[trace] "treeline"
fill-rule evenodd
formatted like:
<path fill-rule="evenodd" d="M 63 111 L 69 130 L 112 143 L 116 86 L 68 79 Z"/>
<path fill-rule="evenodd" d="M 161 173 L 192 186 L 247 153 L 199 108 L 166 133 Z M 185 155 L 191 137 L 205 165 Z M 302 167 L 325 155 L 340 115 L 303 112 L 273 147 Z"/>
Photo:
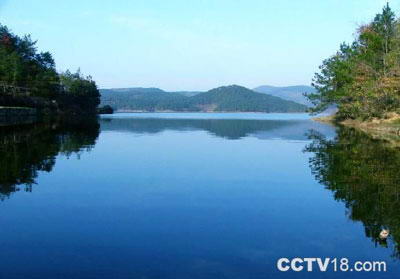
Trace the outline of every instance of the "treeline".
<path fill-rule="evenodd" d="M 39 52 L 36 46 L 36 42 L 28 35 L 21 37 L 14 34 L 5 26 L 0 24 L 0 106 L 16 106 L 33 107 L 48 111 L 56 111 L 82 113 L 88 113 L 95 112 L 97 107 L 100 102 L 100 95 L 95 83 L 90 76 L 83 76 L 79 70 L 75 73 L 67 71 L 64 73 L 57 73 L 55 66 L 55 62 L 50 52 Z M 24 93 L 29 92 L 29 96 Z"/>
<path fill-rule="evenodd" d="M 178 93 L 170 92 L 166 92 L 156 88 L 149 89 L 144 88 L 120 89 L 109 89 L 101 90 L 101 105 L 108 105 L 117 110 L 146 111 L 190 111 L 194 112 L 199 111 L 220 111 L 243 112 L 304 112 L 307 106 L 265 94 L 255 92 L 242 86 L 233 85 L 231 86 L 224 86 L 190 96 L 186 96 Z"/>
<path fill-rule="evenodd" d="M 336 105 L 338 109 L 337 120 L 352 119 L 366 120 L 372 118 L 386 118 L 396 113 L 400 113 L 400 22 L 387 3 L 382 12 L 376 15 L 373 21 L 358 28 L 355 41 L 350 44 L 343 43 L 337 53 L 324 61 L 320 68 L 320 72 L 315 75 L 313 85 L 318 92 L 306 95 L 315 106 L 313 112 L 319 112 L 331 105 Z"/>

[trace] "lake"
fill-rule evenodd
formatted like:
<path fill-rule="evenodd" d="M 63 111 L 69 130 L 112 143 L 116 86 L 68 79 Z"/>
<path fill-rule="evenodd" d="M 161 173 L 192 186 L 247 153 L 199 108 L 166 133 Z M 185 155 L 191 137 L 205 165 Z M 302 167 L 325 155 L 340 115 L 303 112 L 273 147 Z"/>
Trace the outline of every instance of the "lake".
<path fill-rule="evenodd" d="M 222 113 L 125 113 L 103 116 L 99 119 L 69 120 L 52 123 L 45 122 L 15 127 L 0 127 L 0 232 L 0 278 L 186 278 L 395 278 L 400 272 L 400 150 L 387 143 L 372 139 L 357 131 L 314 122 L 305 114 Z M 282 258 L 347 258 L 351 261 L 386 261 L 387 272 L 333 272 L 332 267 L 326 272 L 282 272 L 277 269 L 277 259 Z M 391 230 L 389 240 L 380 240 L 378 234 L 384 228 Z"/>

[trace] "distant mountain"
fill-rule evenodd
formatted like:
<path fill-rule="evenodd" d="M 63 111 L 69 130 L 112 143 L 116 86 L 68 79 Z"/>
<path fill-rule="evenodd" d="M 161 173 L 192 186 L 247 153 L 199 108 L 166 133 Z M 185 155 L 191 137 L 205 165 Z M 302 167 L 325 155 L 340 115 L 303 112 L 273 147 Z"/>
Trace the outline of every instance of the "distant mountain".
<path fill-rule="evenodd" d="M 242 86 L 233 85 L 216 88 L 206 92 L 191 94 L 179 92 L 167 92 L 157 88 L 104 89 L 100 90 L 101 94 L 101 105 L 109 105 L 118 111 L 128 110 L 131 111 L 205 111 L 210 112 L 215 111 L 238 112 L 304 112 L 307 107 L 301 104 L 265 94 L 255 92 Z"/>
<path fill-rule="evenodd" d="M 309 106 L 311 105 L 307 98 L 303 96 L 303 93 L 311 93 L 315 92 L 315 88 L 311 86 L 301 85 L 295 86 L 279 87 L 267 85 L 263 85 L 255 88 L 253 90 L 260 93 L 268 94 L 274 96 L 279 97 L 286 100 L 292 101 Z"/>
<path fill-rule="evenodd" d="M 109 105 L 118 111 L 124 110 L 141 111 L 168 111 L 166 110 L 188 111 L 193 110 L 187 97 L 179 93 L 167 92 L 157 88 L 129 88 L 125 89 L 100 89 L 101 97 L 101 106 Z"/>
<path fill-rule="evenodd" d="M 161 93 L 166 92 L 158 88 L 154 88 L 152 87 L 148 88 L 140 87 L 135 87 L 131 88 L 120 88 L 106 89 L 102 89 L 102 91 L 107 92 L 115 92 L 124 93 L 122 92 L 131 93 Z"/>

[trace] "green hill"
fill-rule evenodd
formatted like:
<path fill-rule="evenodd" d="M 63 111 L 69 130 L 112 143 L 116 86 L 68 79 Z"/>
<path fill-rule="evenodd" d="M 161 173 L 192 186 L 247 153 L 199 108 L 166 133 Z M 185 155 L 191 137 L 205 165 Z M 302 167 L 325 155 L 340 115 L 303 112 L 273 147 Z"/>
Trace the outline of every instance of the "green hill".
<path fill-rule="evenodd" d="M 179 92 L 167 92 L 157 88 L 136 88 L 114 89 L 101 89 L 101 105 L 110 105 L 117 111 L 146 111 L 150 112 L 155 111 L 205 111 L 210 112 L 215 111 L 238 112 L 305 112 L 306 106 L 290 101 L 284 100 L 280 98 L 261 93 L 257 93 L 244 87 L 234 85 L 230 86 L 225 86 L 213 89 L 209 91 L 195 94 L 183 94 Z"/>
<path fill-rule="evenodd" d="M 170 110 L 175 111 L 191 111 L 192 109 L 190 105 L 189 98 L 183 95 L 178 93 L 166 92 L 157 88 L 129 88 L 125 89 L 100 89 L 101 97 L 101 105 L 109 105 L 118 111 L 124 110 L 139 111 L 165 111 Z"/>
<path fill-rule="evenodd" d="M 244 87 L 235 85 L 225 86 L 213 89 L 207 92 L 198 94 L 192 97 L 191 98 L 194 105 L 205 111 L 243 111 L 252 112 L 250 111 L 259 112 L 296 112 L 305 111 L 305 106 L 291 101 L 287 101 L 280 98 L 261 93 L 257 93 Z"/>

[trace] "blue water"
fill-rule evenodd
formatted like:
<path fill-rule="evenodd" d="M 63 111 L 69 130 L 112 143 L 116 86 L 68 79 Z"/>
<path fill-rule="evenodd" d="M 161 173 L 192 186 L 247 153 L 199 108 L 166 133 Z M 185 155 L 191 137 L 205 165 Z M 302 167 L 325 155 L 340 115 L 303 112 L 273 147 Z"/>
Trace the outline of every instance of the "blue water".
<path fill-rule="evenodd" d="M 102 117 L 103 119 L 116 118 L 147 118 L 170 119 L 229 119 L 252 120 L 307 120 L 312 118 L 309 114 L 303 113 L 238 113 L 195 113 L 197 112 L 189 113 L 174 113 L 118 113 L 110 115 L 103 115 Z"/>
<path fill-rule="evenodd" d="M 314 155 L 303 150 L 311 141 L 307 135 L 311 129 L 331 139 L 335 137 L 337 128 L 311 121 L 306 114 L 201 114 L 197 113 L 183 114 L 167 113 L 163 114 L 117 114 L 100 118 L 100 132 L 93 145 L 82 147 L 79 152 L 59 153 L 54 158 L 54 165 L 50 171 L 39 171 L 31 191 L 20 190 L 10 193 L 1 203 L 0 278 L 245 278 L 351 278 L 395 278 L 399 273 L 399 262 L 391 256 L 391 247 L 376 245 L 366 236 L 362 222 L 351 221 L 346 214 L 345 203 L 334 200 L 333 193 L 320 184 L 310 170 L 309 159 Z M 290 258 L 297 257 L 345 257 L 351 260 L 386 260 L 388 265 L 386 273 L 306 272 L 279 272 L 276 267 L 276 260 L 282 257 Z"/>

